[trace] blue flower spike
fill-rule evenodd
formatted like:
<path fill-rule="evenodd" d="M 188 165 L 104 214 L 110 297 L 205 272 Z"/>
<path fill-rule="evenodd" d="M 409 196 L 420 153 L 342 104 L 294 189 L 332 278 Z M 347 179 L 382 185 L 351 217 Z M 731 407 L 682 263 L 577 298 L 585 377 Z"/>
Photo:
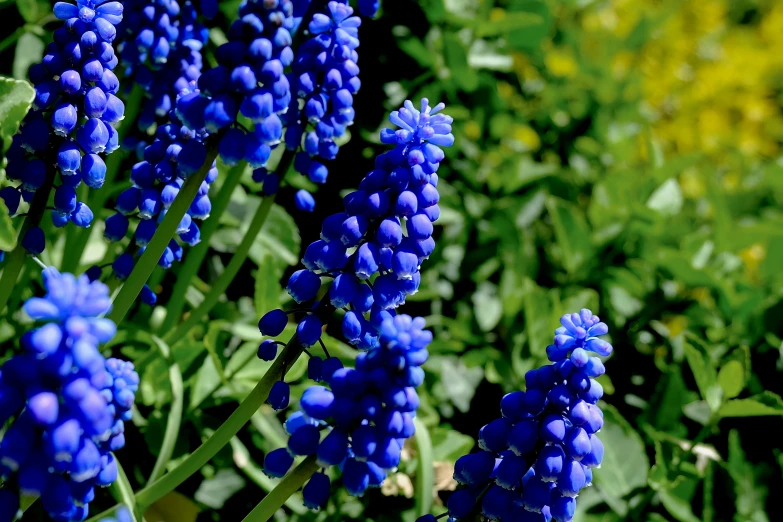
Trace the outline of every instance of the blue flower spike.
<path fill-rule="evenodd" d="M 54 32 L 54 40 L 46 49 L 42 61 L 32 66 L 28 75 L 36 90 L 32 108 L 23 121 L 20 131 L 13 139 L 7 154 L 6 176 L 17 187 L 6 187 L 1 194 L 12 215 L 18 211 L 20 198 L 30 203 L 36 191 L 46 185 L 57 185 L 51 217 L 56 227 L 61 227 L 70 222 L 82 228 L 88 228 L 93 222 L 93 212 L 86 204 L 77 200 L 75 189 L 82 183 L 91 188 L 101 188 L 106 172 L 104 157 L 119 148 L 117 131 L 113 128 L 124 118 L 124 104 L 118 97 L 119 83 L 114 71 L 119 61 L 112 44 L 117 32 L 115 26 L 123 20 L 123 4 L 116 1 L 78 0 L 76 4 L 58 1 L 54 6 L 54 15 L 65 23 Z"/>
<path fill-rule="evenodd" d="M 111 340 L 116 330 L 114 323 L 102 317 L 112 307 L 108 286 L 82 275 L 61 274 L 51 266 L 42 272 L 47 295 L 28 299 L 23 307 L 26 314 L 40 325 L 22 336 L 22 352 L 6 361 L 0 370 L 0 422 L 8 426 L 0 446 L 0 459 L 5 480 L 12 474 L 19 487 L 19 493 L 4 488 L 0 500 L 2 520 L 13 520 L 19 504 L 18 494 L 41 496 L 43 509 L 55 520 L 83 520 L 88 517 L 89 506 L 97 488 L 109 486 L 117 479 L 118 469 L 113 454 L 125 445 L 124 427 L 132 418 L 132 408 L 140 379 L 132 363 L 102 356 L 98 346 Z"/>
<path fill-rule="evenodd" d="M 366 175 L 357 190 L 344 197 L 344 211 L 327 217 L 322 223 L 321 238 L 307 246 L 303 260 L 304 268 L 291 274 L 286 289 L 297 303 L 312 303 L 324 283 L 331 280 L 322 300 L 297 324 L 296 339 L 306 348 L 319 342 L 328 317 L 321 317 L 322 305 L 345 310 L 341 327 L 347 341 L 361 350 L 353 368 L 345 367 L 338 357 L 310 357 L 308 376 L 320 384 L 306 388 L 299 402 L 300 411 L 292 414 L 285 426 L 290 436 L 287 452 L 282 448 L 266 455 L 265 473 L 278 478 L 290 468 L 290 456 L 314 455 L 322 469 L 339 466 L 346 491 L 353 496 L 361 496 L 370 488 L 379 487 L 388 473 L 398 467 L 406 440 L 415 435 L 415 416 L 420 404 L 416 388 L 424 382 L 423 364 L 428 360 L 432 333 L 426 330 L 424 319 L 397 314 L 397 308 L 419 289 L 421 265 L 434 250 L 433 223 L 440 214 L 437 171 L 444 156 L 441 147 L 452 145 L 451 118 L 443 114 L 443 104 L 433 107 L 423 98 L 418 111 L 409 101 L 390 118 L 403 129 L 382 131 L 382 136 L 393 135 L 395 140 L 383 139 L 394 148 L 376 157 L 375 169 Z M 359 27 L 349 7 L 336 2 L 329 2 L 330 15 L 315 16 L 310 32 L 321 36 L 334 29 L 334 37 L 354 46 L 352 31 L 342 29 Z M 305 504 L 314 509 L 324 506 L 330 485 L 325 475 L 315 475 L 304 489 Z M 259 331 L 271 338 L 281 334 L 289 319 L 283 310 L 271 310 L 259 320 Z M 508 426 L 487 436 L 492 448 L 501 448 Z M 312 121 L 322 118 L 324 106 L 306 108 Z M 491 476 L 494 458 L 477 472 Z M 272 405 L 279 403 L 280 390 L 273 390 L 269 398 Z M 271 348 L 264 347 L 264 356 L 273 357 Z"/>
<path fill-rule="evenodd" d="M 595 379 L 604 373 L 604 365 L 598 357 L 589 355 L 608 356 L 613 350 L 611 344 L 599 337 L 608 334 L 608 327 L 588 309 L 582 309 L 579 313 L 564 315 L 547 352 L 552 363 L 530 371 L 525 376 L 527 390 L 508 393 L 501 401 L 502 417 L 484 426 L 479 433 L 479 451 L 462 457 L 456 461 L 454 477 L 461 486 L 448 500 L 448 516 L 455 521 L 466 519 L 480 503 L 475 492 L 484 492 L 480 505 L 482 515 L 490 520 L 507 521 L 539 521 L 572 522 L 576 508 L 576 498 L 582 489 L 591 485 L 593 469 L 600 467 L 604 448 L 597 435 L 603 424 L 603 415 L 596 403 L 604 392 Z M 417 522 L 431 521 L 430 515 L 419 518 Z"/>

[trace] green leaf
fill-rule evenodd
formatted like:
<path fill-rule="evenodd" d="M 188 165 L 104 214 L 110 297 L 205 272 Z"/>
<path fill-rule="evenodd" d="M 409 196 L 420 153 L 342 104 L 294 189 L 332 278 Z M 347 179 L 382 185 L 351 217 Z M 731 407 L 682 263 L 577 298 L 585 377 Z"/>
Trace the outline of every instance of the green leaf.
<path fill-rule="evenodd" d="M 468 368 L 462 359 L 457 357 L 433 357 L 429 368 L 440 372 L 440 380 L 439 385 L 434 391 L 445 401 L 449 401 L 461 411 L 466 413 L 470 408 L 470 404 L 475 394 L 476 389 L 484 377 L 484 371 L 482 367 Z M 439 362 L 441 367 L 436 367 Z"/>
<path fill-rule="evenodd" d="M 735 520 L 759 522 L 765 522 L 769 520 L 766 513 L 765 499 L 767 495 L 767 489 L 762 482 L 756 480 L 754 466 L 747 462 L 737 429 L 729 432 L 729 447 L 727 465 L 727 469 L 734 481 L 737 513 Z"/>
<path fill-rule="evenodd" d="M 13 226 L 13 223 L 9 215 L 7 206 L 4 201 L 0 200 L 0 250 L 8 252 L 13 250 L 16 245 L 16 232 Z"/>
<path fill-rule="evenodd" d="M 521 11 L 515 12 L 505 12 L 499 20 L 487 21 L 482 21 L 478 26 L 476 32 L 476 37 L 481 38 L 498 36 L 506 33 L 510 33 L 520 31 L 526 31 L 532 28 L 539 27 L 545 23 L 544 17 L 539 14 Z"/>
<path fill-rule="evenodd" d="M 482 331 L 488 332 L 494 329 L 501 319 L 503 312 L 503 306 L 497 291 L 497 287 L 491 283 L 485 282 L 480 284 L 477 290 L 473 295 L 472 300 L 474 307 L 474 311 L 477 322 Z"/>
<path fill-rule="evenodd" d="M 416 37 L 411 37 L 407 38 L 399 38 L 397 41 L 397 47 L 416 61 L 422 68 L 426 69 L 433 66 L 432 52 Z"/>
<path fill-rule="evenodd" d="M 415 439 L 417 455 L 417 466 L 415 490 L 416 516 L 423 516 L 430 513 L 433 502 L 434 474 L 432 440 L 428 429 L 419 418 L 414 418 L 415 430 Z"/>
<path fill-rule="evenodd" d="M 19 81 L 8 78 L 0 77 L 0 137 L 7 148 L 12 138 L 18 130 L 21 122 L 28 112 L 35 97 L 35 92 L 32 86 L 26 81 Z"/>
<path fill-rule="evenodd" d="M 27 79 L 29 67 L 40 62 L 44 54 L 45 44 L 39 37 L 26 31 L 19 39 L 15 48 L 15 55 L 13 69 L 13 77 L 19 80 L 23 80 Z"/>
<path fill-rule="evenodd" d="M 762 393 L 746 399 L 736 399 L 726 402 L 720 409 L 718 413 L 722 417 L 742 417 L 765 416 L 772 416 L 783 415 L 783 399 L 776 394 L 768 391 Z"/>
<path fill-rule="evenodd" d="M 39 13 L 39 8 L 37 0 L 16 0 L 17 8 L 19 13 L 26 22 L 31 23 L 36 22 L 42 16 Z"/>
<path fill-rule="evenodd" d="M 195 500 L 205 505 L 214 509 L 219 509 L 223 507 L 228 499 L 245 487 L 246 481 L 234 471 L 231 469 L 220 469 L 213 478 L 203 481 L 194 495 Z"/>
<path fill-rule="evenodd" d="M 300 260 L 300 248 L 301 240 L 298 227 L 292 217 L 280 205 L 274 205 L 256 242 L 251 249 L 249 256 L 259 266 L 265 254 L 270 254 L 288 265 L 296 265 Z"/>
<path fill-rule="evenodd" d="M 218 388 L 221 381 L 220 375 L 215 367 L 214 361 L 212 357 L 207 357 L 192 380 L 189 409 L 192 409 L 202 403 L 201 402 Z"/>
<path fill-rule="evenodd" d="M 445 64 L 451 72 L 452 81 L 460 88 L 465 91 L 471 92 L 477 89 L 479 84 L 478 73 L 468 66 L 467 52 L 465 46 L 455 34 L 446 32 L 443 36 L 444 56 Z"/>
<path fill-rule="evenodd" d="M 700 522 L 699 518 L 695 516 L 688 501 L 676 495 L 674 492 L 666 490 L 662 490 L 658 492 L 661 502 L 669 513 L 675 518 L 681 522 Z"/>
<path fill-rule="evenodd" d="M 271 255 L 264 255 L 258 268 L 255 279 L 255 286 L 254 301 L 256 313 L 260 317 L 271 310 L 279 308 L 280 304 L 280 286 L 279 282 L 283 275 L 283 271 L 279 264 L 275 262 Z"/>
<path fill-rule="evenodd" d="M 441 462 L 454 462 L 461 456 L 469 453 L 475 444 L 475 440 L 471 437 L 451 429 L 436 426 L 430 430 L 433 447 L 432 461 Z"/>
<path fill-rule="evenodd" d="M 745 371 L 742 363 L 738 360 L 732 360 L 723 365 L 718 374 L 717 379 L 718 383 L 724 391 L 724 397 L 728 399 L 734 398 L 741 393 L 745 386 Z"/>
<path fill-rule="evenodd" d="M 555 232 L 557 243 L 561 250 L 560 255 L 562 264 L 569 273 L 576 273 L 587 262 L 594 257 L 594 249 L 587 224 L 581 211 L 572 205 L 554 197 L 548 197 L 546 204 Z"/>
<path fill-rule="evenodd" d="M 686 358 L 693 374 L 702 397 L 708 404 L 712 411 L 716 411 L 720 406 L 722 390 L 717 385 L 717 379 L 716 372 L 707 354 L 699 350 L 689 343 L 685 343 L 684 348 Z"/>
<path fill-rule="evenodd" d="M 537 0 L 515 0 L 508 6 L 508 15 L 526 14 L 527 15 L 536 15 L 540 20 L 538 24 L 526 26 L 525 30 L 509 32 L 506 37 L 508 43 L 511 48 L 524 51 L 538 51 L 542 40 L 547 37 L 552 26 L 552 16 L 550 10 L 545 1 Z"/>
<path fill-rule="evenodd" d="M 676 179 L 670 178 L 654 191 L 646 203 L 648 207 L 665 215 L 675 215 L 679 213 L 682 207 L 684 199 L 679 184 Z"/>
<path fill-rule="evenodd" d="M 605 423 L 600 436 L 605 448 L 604 460 L 600 471 L 595 473 L 594 480 L 607 495 L 619 499 L 628 494 L 636 488 L 646 486 L 650 467 L 642 439 L 639 435 L 614 407 L 607 405 L 602 405 L 605 417 Z"/>

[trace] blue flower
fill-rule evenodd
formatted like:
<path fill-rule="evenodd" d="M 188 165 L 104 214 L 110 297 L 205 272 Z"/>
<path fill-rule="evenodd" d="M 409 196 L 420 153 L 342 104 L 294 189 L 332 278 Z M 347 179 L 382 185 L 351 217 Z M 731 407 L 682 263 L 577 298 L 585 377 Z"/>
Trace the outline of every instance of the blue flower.
<path fill-rule="evenodd" d="M 204 129 L 193 130 L 182 123 L 173 110 L 178 97 L 197 93 L 197 84 L 203 65 L 201 50 L 208 40 L 208 29 L 199 21 L 199 14 L 210 17 L 215 15 L 213 2 L 201 2 L 208 12 L 200 14 L 198 2 L 175 0 L 126 0 L 126 16 L 118 31 L 117 42 L 126 77 L 146 90 L 137 124 L 142 137 L 127 140 L 138 151 L 140 162 L 134 166 L 131 176 L 132 187 L 121 193 L 116 202 L 117 214 L 107 219 L 104 236 L 110 241 L 120 241 L 125 237 L 129 228 L 128 216 L 138 213 L 139 220 L 134 241 L 142 249 L 148 244 L 169 207 L 173 202 L 186 178 L 201 167 L 206 157 L 206 148 L 202 142 L 207 135 Z M 212 205 L 206 192 L 218 173 L 214 163 L 205 183 L 177 230 L 180 240 L 187 245 L 196 245 L 200 239 L 200 229 L 194 219 L 205 219 Z M 181 256 L 182 246 L 174 241 L 164 252 L 158 263 L 167 269 Z M 144 304 L 153 305 L 158 298 L 146 287 L 141 297 Z M 151 144 L 145 140 L 154 129 L 154 140 Z M 115 273 L 120 279 L 128 276 L 123 273 Z"/>
<path fill-rule="evenodd" d="M 198 90 L 178 98 L 176 108 L 178 116 L 187 127 L 209 134 L 223 133 L 219 147 L 220 155 L 226 164 L 233 165 L 243 159 L 256 168 L 264 167 L 271 154 L 271 150 L 282 140 L 283 126 L 280 115 L 286 112 L 291 101 L 289 78 L 283 72 L 293 61 L 291 30 L 293 26 L 293 3 L 289 0 L 280 0 L 273 2 L 243 2 L 239 9 L 239 17 L 228 30 L 228 42 L 219 47 L 215 55 L 219 65 L 198 78 Z M 248 132 L 235 124 L 239 113 L 254 123 L 254 131 Z"/>
<path fill-rule="evenodd" d="M 54 6 L 54 15 L 61 20 L 66 20 L 71 23 L 82 22 L 88 29 L 97 33 L 108 42 L 112 42 L 116 34 L 115 26 L 122 21 L 123 9 L 123 4 L 117 1 L 97 0 L 78 0 L 76 5 L 65 2 L 57 2 Z"/>
<path fill-rule="evenodd" d="M 347 129 L 354 121 L 353 97 L 358 93 L 360 87 L 357 49 L 359 45 L 358 28 L 361 24 L 361 19 L 353 14 L 353 10 L 346 1 L 332 1 L 327 4 L 327 13 L 316 13 L 309 25 L 309 31 L 313 36 L 299 48 L 293 65 L 292 84 L 295 96 L 285 116 L 286 124 L 286 146 L 291 150 L 302 148 L 295 163 L 296 170 L 316 183 L 325 183 L 329 171 L 323 162 L 334 159 L 339 149 L 336 141 L 345 135 Z M 315 204 L 298 193 L 296 202 L 300 209 L 310 209 Z"/>
<path fill-rule="evenodd" d="M 571 351 L 571 361 L 576 365 L 583 368 L 589 359 L 587 352 L 593 352 L 604 357 L 609 356 L 613 350 L 612 345 L 598 337 L 608 333 L 608 326 L 586 309 L 582 309 L 579 314 L 564 315 L 560 321 L 562 326 L 555 330 L 554 344 L 547 346 L 547 353 L 550 360 L 554 362 L 562 359 L 567 353 Z"/>
<path fill-rule="evenodd" d="M 113 126 L 124 118 L 124 104 L 116 95 L 119 90 L 119 81 L 113 71 L 119 63 L 111 43 L 116 35 L 115 25 L 121 22 L 124 8 L 120 2 L 79 0 L 77 5 L 59 1 L 54 7 L 55 16 L 67 22 L 54 32 L 54 41 L 48 46 L 41 62 L 31 67 L 29 75 L 36 92 L 31 110 L 25 118 L 7 153 L 8 163 L 6 170 L 9 180 L 19 182 L 17 193 L 27 202 L 32 201 L 33 193 L 45 185 L 47 181 L 53 182 L 57 170 L 60 174 L 60 181 L 52 216 L 55 226 L 60 227 L 71 222 L 82 228 L 90 227 L 94 214 L 84 203 L 76 201 L 75 190 L 82 182 L 90 188 L 100 188 L 105 180 L 106 168 L 103 157 L 119 148 L 118 135 Z M 7 188 L 2 195 L 12 215 L 19 209 L 19 197 Z"/>
<path fill-rule="evenodd" d="M 479 500 L 476 492 L 484 492 L 481 504 L 482 515 L 491 520 L 530 520 L 570 522 L 575 512 L 577 496 L 582 489 L 592 484 L 592 469 L 600 466 L 604 451 L 603 445 L 597 435 L 603 424 L 603 415 L 596 403 L 604 392 L 596 380 L 604 371 L 604 366 L 598 357 L 590 357 L 581 365 L 573 362 L 573 353 L 584 348 L 589 337 L 608 333 L 607 327 L 586 308 L 579 313 L 564 316 L 555 335 L 569 337 L 560 342 L 561 347 L 567 346 L 554 363 L 529 371 L 525 377 L 527 390 L 508 393 L 501 401 L 502 416 L 486 425 L 479 432 L 479 451 L 462 457 L 455 464 L 454 478 L 463 488 L 458 489 L 448 500 L 449 516 L 456 521 L 467 517 Z M 429 520 L 425 517 L 418 522 Z"/>
<path fill-rule="evenodd" d="M 3 509 L 12 504 L 18 506 L 8 493 L 40 496 L 44 510 L 55 520 L 84 520 L 88 516 L 89 504 L 95 496 L 95 488 L 109 486 L 116 480 L 119 469 L 112 453 L 125 446 L 124 425 L 129 421 L 140 379 L 131 363 L 115 359 L 104 359 L 98 345 L 110 341 L 116 330 L 114 323 L 101 317 L 111 306 L 108 286 L 84 276 L 77 277 L 48 268 L 43 273 L 47 294 L 41 298 L 31 298 L 24 305 L 25 312 L 40 325 L 24 335 L 22 341 L 23 352 L 5 362 L 0 372 L 0 423 L 10 423 L 0 445 L 0 474 L 5 481 L 13 475 L 15 488 L 4 488 Z"/>
<path fill-rule="evenodd" d="M 417 368 L 427 360 L 427 346 L 433 337 L 423 329 L 424 319 L 400 315 L 386 320 L 383 326 L 383 341 L 367 352 L 359 354 L 355 368 L 344 368 L 338 359 L 330 358 L 323 362 L 320 376 L 328 386 L 312 386 L 305 391 L 300 401 L 302 411 L 294 413 L 286 424 L 286 430 L 291 435 L 288 446 L 288 455 L 316 455 L 321 467 L 340 466 L 347 489 L 352 495 L 361 496 L 367 488 L 379 486 L 388 471 L 398 466 L 404 441 L 415 434 L 414 417 L 420 401 L 415 389 L 422 380 L 410 381 L 411 368 Z M 312 509 L 322 507 L 328 498 L 329 482 L 318 474 L 313 476 L 304 490 L 305 503 Z M 279 453 L 271 452 L 265 461 L 265 472 L 271 476 L 280 476 Z M 321 440 L 319 426 L 329 430 L 327 435 Z"/>

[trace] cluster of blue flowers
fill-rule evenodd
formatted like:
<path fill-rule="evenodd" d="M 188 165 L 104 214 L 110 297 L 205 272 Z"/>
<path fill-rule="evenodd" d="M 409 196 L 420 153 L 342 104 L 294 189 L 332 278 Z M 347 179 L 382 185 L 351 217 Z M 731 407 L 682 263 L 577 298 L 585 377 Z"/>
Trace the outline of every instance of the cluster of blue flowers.
<path fill-rule="evenodd" d="M 336 141 L 345 135 L 347 127 L 353 124 L 355 113 L 353 106 L 353 96 L 359 91 L 360 85 L 357 49 L 359 45 L 358 30 L 362 20 L 354 14 L 347 0 L 337 1 L 328 2 L 328 14 L 315 13 L 308 27 L 312 37 L 299 48 L 293 65 L 292 84 L 296 95 L 286 115 L 286 147 L 293 151 L 304 149 L 297 156 L 294 165 L 296 170 L 316 183 L 326 183 L 328 168 L 318 159 L 333 160 L 340 149 Z M 314 197 L 304 190 L 299 190 L 295 200 L 299 210 L 312 211 L 315 205 Z"/>
<path fill-rule="evenodd" d="M 265 457 L 264 472 L 273 477 L 282 477 L 289 471 L 296 456 L 317 455 L 317 463 L 323 468 L 340 466 L 345 488 L 351 495 L 360 496 L 370 487 L 379 487 L 389 471 L 397 467 L 405 440 L 415 434 L 414 417 L 420 401 L 415 389 L 424 381 L 424 372 L 420 367 L 428 358 L 427 347 L 433 338 L 431 332 L 424 330 L 424 319 L 398 315 L 384 319 L 379 331 L 380 342 L 373 348 L 358 355 L 355 369 L 343 368 L 338 358 L 311 358 L 308 373 L 311 378 L 329 386 L 312 386 L 304 392 L 300 401 L 301 411 L 292 414 L 286 423 L 286 430 L 290 436 L 288 446 L 271 452 Z M 313 475 L 303 491 L 305 505 L 313 509 L 321 508 L 329 498 L 330 482 L 324 472 Z"/>
<path fill-rule="evenodd" d="M 291 436 L 288 447 L 269 452 L 265 460 L 265 472 L 275 478 L 287 474 L 296 455 L 316 455 L 321 467 L 340 466 L 347 492 L 360 497 L 368 487 L 380 485 L 389 470 L 397 467 L 404 441 L 415 433 L 413 420 L 420 401 L 414 389 L 422 383 L 425 375 L 420 366 L 427 360 L 431 333 L 424 330 L 424 319 L 400 315 L 394 310 L 419 288 L 421 262 L 434 250 L 433 223 L 439 215 L 436 171 L 445 156 L 439 147 L 452 145 L 451 118 L 440 113 L 442 104 L 432 109 L 424 98 L 419 112 L 410 102 L 390 117 L 401 129 L 382 131 L 382 140 L 396 146 L 377 157 L 376 168 L 365 177 L 358 190 L 345 197 L 345 212 L 329 216 L 323 223 L 322 238 L 308 246 L 303 261 L 306 268 L 293 273 L 286 288 L 296 303 L 312 303 L 321 288 L 321 277 L 333 277 L 328 293 L 298 324 L 296 341 L 307 348 L 321 341 L 323 310 L 346 309 L 341 328 L 346 339 L 362 351 L 356 359 L 356 369 L 344 368 L 339 359 L 310 356 L 308 376 L 329 386 L 312 386 L 301 396 L 301 410 L 290 417 L 285 427 Z M 317 473 L 304 488 L 305 503 L 314 509 L 325 504 L 331 483 L 324 473 Z M 288 321 L 287 313 L 279 309 L 268 312 L 259 321 L 260 332 L 273 338 L 282 333 Z M 278 381 L 270 392 L 269 403 L 278 410 L 288 406 L 291 391 L 285 381 Z M 266 340 L 259 347 L 259 357 L 269 361 L 276 357 L 278 341 Z M 321 430 L 329 431 L 321 441 Z"/>
<path fill-rule="evenodd" d="M 140 218 L 134 234 L 135 247 L 118 256 L 112 265 L 115 275 L 122 280 L 130 275 L 134 265 L 134 253 L 141 255 L 153 236 L 188 176 L 198 171 L 206 160 L 206 149 L 196 133 L 181 123 L 172 112 L 170 123 L 157 127 L 157 139 L 144 149 L 144 160 L 133 166 L 131 173 L 131 187 L 122 192 L 117 198 L 115 205 L 117 212 L 106 220 L 104 237 L 113 242 L 124 239 L 130 227 L 130 218 L 134 216 Z M 207 218 L 211 210 L 211 202 L 208 195 L 210 185 L 218 177 L 218 171 L 214 162 L 188 210 L 180 222 L 176 232 L 185 244 L 192 246 L 200 242 L 200 230 L 194 219 L 202 220 Z M 171 239 L 158 264 L 167 270 L 175 262 L 182 259 L 183 248 L 175 239 Z M 154 305 L 154 294 L 145 291 L 147 304 Z"/>
<path fill-rule="evenodd" d="M 131 362 L 104 358 L 97 347 L 113 338 L 116 330 L 114 323 L 101 317 L 112 307 L 108 287 L 99 282 L 90 282 L 86 275 L 77 277 L 48 268 L 44 271 L 45 297 L 28 299 L 23 308 L 29 317 L 44 324 L 26 333 L 22 338 L 23 352 L 4 363 L 0 372 L 0 424 L 11 422 L 0 443 L 0 476 L 5 483 L 18 485 L 18 491 L 6 486 L 0 496 L 0 520 L 13 520 L 19 507 L 19 494 L 39 496 L 46 511 L 55 520 L 82 521 L 87 518 L 89 504 L 95 496 L 95 488 L 109 485 L 117 479 L 118 469 L 112 453 L 125 445 L 124 423 L 129 421 L 139 379 Z"/>
<path fill-rule="evenodd" d="M 118 44 L 126 76 L 146 90 L 146 96 L 137 126 L 149 136 L 152 132 L 155 139 L 150 145 L 146 138 L 126 137 L 124 145 L 133 144 L 139 158 L 131 173 L 131 187 L 119 194 L 115 205 L 116 213 L 107 219 L 104 235 L 111 242 L 121 241 L 127 236 L 133 216 L 138 218 L 133 244 L 112 265 L 115 276 L 126 280 L 133 268 L 135 255 L 141 255 L 176 197 L 186 178 L 201 167 L 206 157 L 206 148 L 202 143 L 206 133 L 204 129 L 193 130 L 182 124 L 173 109 L 177 97 L 196 91 L 203 64 L 201 50 L 208 40 L 208 30 L 199 20 L 197 4 L 189 0 L 129 0 L 124 21 L 119 28 Z M 207 193 L 218 172 L 215 163 L 176 231 L 182 242 L 191 246 L 200 242 L 200 230 L 194 219 L 204 220 L 209 215 L 211 203 Z M 160 266 L 167 269 L 182 258 L 182 246 L 173 238 L 159 260 Z M 214 16 L 218 6 L 214 0 L 201 0 L 200 5 L 204 17 Z M 158 298 L 146 285 L 140 297 L 147 305 L 154 305 Z"/>
<path fill-rule="evenodd" d="M 440 104 L 433 108 L 423 98 L 419 112 L 409 100 L 401 110 L 392 112 L 390 119 L 400 130 L 384 129 L 380 135 L 384 143 L 395 144 L 394 149 L 377 156 L 374 170 L 363 179 L 357 190 L 344 197 L 345 212 L 334 214 L 324 220 L 320 239 L 307 246 L 303 261 L 306 268 L 295 272 L 288 281 L 287 290 L 298 304 L 312 301 L 320 289 L 322 276 L 334 278 L 329 291 L 330 303 L 336 308 L 350 308 L 343 317 L 342 330 L 345 338 L 360 349 L 370 349 L 378 345 L 378 329 L 391 312 L 418 290 L 421 278 L 419 271 L 421 263 L 434 251 L 433 224 L 440 215 L 437 171 L 444 156 L 441 146 L 450 146 L 454 140 L 451 130 L 452 118 L 439 112 L 446 106 Z M 306 348 L 320 341 L 322 322 L 316 314 L 308 314 L 297 326 L 298 339 Z M 287 315 L 281 310 L 273 310 L 260 319 L 259 328 L 264 335 L 278 336 L 287 322 Z"/>
<path fill-rule="evenodd" d="M 603 357 L 611 354 L 613 346 L 598 337 L 608 333 L 607 325 L 587 309 L 561 317 L 561 326 L 555 332 L 554 343 L 546 349 L 552 363 L 530 371 L 525 376 L 527 390 L 509 393 L 501 401 L 502 417 L 484 426 L 479 433 L 480 451 L 461 457 L 455 465 L 454 477 L 463 487 L 454 492 L 447 501 L 450 520 L 466 519 L 479 510 L 486 519 L 502 521 L 545 522 L 570 522 L 575 514 L 577 493 L 592 483 L 592 470 L 601 464 L 605 448 L 597 435 L 603 425 L 603 414 L 596 404 L 603 394 L 603 387 L 594 379 L 606 372 L 600 357 L 590 356 L 589 351 Z M 420 518 L 417 522 L 432 522 L 436 517 L 429 515 Z"/>
<path fill-rule="evenodd" d="M 7 154 L 8 164 L 6 171 L 9 180 L 21 182 L 17 187 L 5 187 L 0 194 L 12 215 L 18 211 L 21 200 L 31 202 L 35 191 L 54 180 L 53 165 L 60 172 L 59 183 L 55 191 L 52 220 L 59 228 L 70 221 L 81 227 L 89 227 L 93 220 L 93 212 L 86 204 L 78 201 L 75 190 L 82 182 L 90 188 L 100 188 L 105 181 L 106 167 L 103 157 L 119 148 L 117 131 L 112 127 L 124 117 L 124 104 L 116 95 L 119 89 L 119 81 L 113 71 L 118 63 L 112 43 L 116 35 L 115 25 L 122 20 L 123 7 L 121 2 L 101 0 L 78 0 L 78 5 L 62 2 L 55 3 L 54 14 L 66 23 L 54 32 L 54 41 L 47 47 L 43 61 L 30 69 L 29 76 L 36 89 L 33 107 L 23 122 L 21 130 L 14 138 Z M 43 234 L 31 233 L 37 236 L 28 241 L 34 254 L 43 250 Z"/>
<path fill-rule="evenodd" d="M 143 87 L 147 95 L 142 105 L 137 125 L 141 130 L 148 131 L 159 121 L 165 122 L 176 101 L 177 95 L 191 87 L 191 83 L 198 80 L 203 66 L 201 52 L 208 39 L 208 30 L 198 19 L 199 13 L 209 19 L 217 13 L 217 0 L 201 0 L 200 7 L 198 0 L 124 0 L 126 11 L 124 21 L 118 28 L 117 46 L 120 51 L 120 58 L 125 68 L 125 76 L 133 83 Z"/>
<path fill-rule="evenodd" d="M 273 148 L 282 141 L 283 125 L 279 115 L 286 111 L 291 101 L 290 83 L 283 70 L 294 62 L 294 54 L 291 48 L 294 6 L 292 0 L 258 1 L 244 0 L 239 9 L 239 19 L 232 23 L 227 35 L 229 41 L 218 48 L 216 55 L 218 66 L 204 73 L 198 80 L 198 89 L 179 98 L 175 107 L 180 118 L 191 129 L 204 129 L 207 134 L 220 134 L 219 153 L 226 165 L 234 165 L 243 159 L 255 168 L 265 167 Z M 240 114 L 245 122 L 254 124 L 254 131 L 248 131 L 236 121 Z"/>

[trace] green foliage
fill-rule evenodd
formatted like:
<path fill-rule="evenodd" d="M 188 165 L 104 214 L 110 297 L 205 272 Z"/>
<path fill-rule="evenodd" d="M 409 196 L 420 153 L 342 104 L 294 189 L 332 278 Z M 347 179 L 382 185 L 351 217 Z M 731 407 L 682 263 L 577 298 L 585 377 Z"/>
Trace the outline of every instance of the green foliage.
<path fill-rule="evenodd" d="M 10 141 L 19 128 L 21 122 L 30 108 L 35 96 L 35 92 L 32 86 L 26 81 L 19 81 L 8 78 L 0 77 L 0 137 L 4 145 L 4 150 L 10 143 Z"/>

